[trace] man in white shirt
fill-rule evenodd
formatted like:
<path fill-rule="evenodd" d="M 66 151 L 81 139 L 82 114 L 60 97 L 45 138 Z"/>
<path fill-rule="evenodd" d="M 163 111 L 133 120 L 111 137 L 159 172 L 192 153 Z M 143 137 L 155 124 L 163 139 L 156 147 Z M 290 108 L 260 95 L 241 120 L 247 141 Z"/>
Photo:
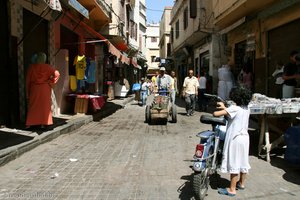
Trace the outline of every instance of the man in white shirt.
<path fill-rule="evenodd" d="M 160 73 L 157 77 L 156 80 L 156 84 L 158 89 L 158 93 L 161 95 L 167 95 L 168 91 L 169 92 L 171 84 L 171 77 L 167 74 L 165 74 L 165 67 L 160 67 Z"/>
<path fill-rule="evenodd" d="M 193 74 L 193 70 L 189 70 L 189 72 L 188 76 L 184 79 L 183 88 L 183 96 L 185 97 L 186 107 L 187 116 L 189 116 L 193 115 L 195 108 L 196 95 L 198 95 L 198 90 L 199 84 L 198 80 Z"/>

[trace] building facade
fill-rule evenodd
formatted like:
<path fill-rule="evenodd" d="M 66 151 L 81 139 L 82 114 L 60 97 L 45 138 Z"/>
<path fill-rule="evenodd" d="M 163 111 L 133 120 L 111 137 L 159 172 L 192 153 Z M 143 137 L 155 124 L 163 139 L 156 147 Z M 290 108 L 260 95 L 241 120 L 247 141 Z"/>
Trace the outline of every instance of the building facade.
<path fill-rule="evenodd" d="M 1 19 L 5 28 L 1 32 L 1 40 L 6 41 L 1 49 L 1 58 L 6 64 L 0 69 L 2 73 L 7 74 L 7 81 L 10 85 L 8 89 L 4 87 L 0 95 L 7 97 L 1 99 L 0 117 L 1 125 L 15 127 L 24 124 L 26 118 L 27 106 L 25 80 L 27 70 L 31 62 L 32 55 L 38 52 L 45 52 L 47 56 L 47 62 L 59 70 L 61 76 L 52 94 L 52 110 L 55 117 L 63 113 L 74 113 L 74 108 L 67 99 L 68 94 L 73 93 L 94 93 L 104 95 L 108 95 L 109 91 L 109 82 L 114 80 L 113 77 L 117 75 L 111 70 L 124 65 L 133 68 L 133 60 L 127 53 L 125 49 L 116 45 L 105 35 L 106 31 L 112 22 L 112 16 L 116 14 L 111 6 L 111 2 L 96 0 L 97 1 L 85 0 L 36 0 L 32 1 L 22 0 L 7 0 L 1 2 Z M 84 54 L 87 59 L 89 64 L 93 63 L 94 67 L 88 68 L 93 70 L 93 82 L 89 82 L 91 87 L 79 86 L 75 82 L 75 89 L 71 87 L 72 78 L 74 70 L 74 62 L 76 55 Z M 127 33 L 128 27 L 121 26 L 123 30 L 117 29 L 119 32 L 114 34 L 122 36 Z M 135 3 L 135 1 L 124 1 L 124 12 L 119 12 L 126 15 L 126 8 L 128 3 Z"/>
<path fill-rule="evenodd" d="M 182 0 L 177 0 L 172 8 L 170 25 L 171 25 L 172 56 L 174 60 L 174 65 L 178 72 L 178 78 L 179 86 L 181 86 L 185 77 L 186 77 L 189 69 L 194 70 L 195 75 L 199 76 L 201 70 L 214 77 L 216 69 L 220 63 L 220 53 L 218 50 L 218 39 L 216 36 L 212 22 L 212 2 L 208 0 L 199 1 L 195 0 L 186 1 Z"/>
<path fill-rule="evenodd" d="M 146 43 L 147 52 L 146 55 L 148 72 L 146 73 L 153 75 L 159 68 L 160 59 L 160 55 L 159 40 L 160 42 L 159 33 L 159 24 L 148 24 L 147 27 L 146 36 L 147 34 Z"/>
<path fill-rule="evenodd" d="M 232 62 L 233 70 L 236 77 L 244 66 L 250 66 L 254 78 L 253 83 L 253 91 L 262 93 L 270 96 L 275 97 L 277 92 L 274 86 L 275 81 L 272 75 L 276 68 L 276 62 L 280 61 L 286 64 L 289 60 L 289 53 L 293 50 L 300 50 L 300 42 L 297 34 L 300 30 L 300 2 L 296 0 L 278 1 L 271 0 L 261 1 L 239 0 L 241 1 L 234 0 L 223 2 L 215 0 L 211 2 L 215 5 L 215 14 L 214 23 L 220 34 L 225 39 L 223 45 L 225 54 Z"/>

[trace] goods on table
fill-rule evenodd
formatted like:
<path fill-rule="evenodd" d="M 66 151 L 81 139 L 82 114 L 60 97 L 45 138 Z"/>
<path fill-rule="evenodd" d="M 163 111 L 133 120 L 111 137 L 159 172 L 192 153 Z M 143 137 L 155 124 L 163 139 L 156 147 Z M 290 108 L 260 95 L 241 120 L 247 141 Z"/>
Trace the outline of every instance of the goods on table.
<path fill-rule="evenodd" d="M 254 93 L 253 96 L 252 100 L 249 104 L 250 113 L 253 114 L 264 114 L 264 113 L 269 114 L 273 114 L 292 113 L 298 113 L 300 110 L 300 98 L 292 98 L 282 99 L 282 100 L 269 97 L 266 96 L 258 93 Z"/>

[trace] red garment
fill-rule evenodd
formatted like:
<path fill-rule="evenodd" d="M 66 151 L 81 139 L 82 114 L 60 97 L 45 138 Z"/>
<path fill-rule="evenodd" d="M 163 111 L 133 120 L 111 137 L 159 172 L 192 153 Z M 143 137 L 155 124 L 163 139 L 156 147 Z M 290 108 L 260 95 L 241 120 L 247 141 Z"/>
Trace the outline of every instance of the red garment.
<path fill-rule="evenodd" d="M 53 124 L 51 109 L 51 90 L 54 85 L 58 80 L 60 75 L 59 72 L 52 67 L 48 64 L 31 64 L 27 72 L 26 79 L 26 93 L 28 100 L 28 110 L 26 122 L 26 126 L 35 125 L 49 125 Z"/>

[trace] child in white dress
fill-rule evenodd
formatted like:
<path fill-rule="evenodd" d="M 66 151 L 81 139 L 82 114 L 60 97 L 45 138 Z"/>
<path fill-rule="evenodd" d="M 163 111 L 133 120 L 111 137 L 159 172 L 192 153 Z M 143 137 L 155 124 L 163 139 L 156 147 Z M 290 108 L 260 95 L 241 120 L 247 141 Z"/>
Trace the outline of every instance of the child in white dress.
<path fill-rule="evenodd" d="M 232 105 L 227 108 L 222 102 L 218 102 L 218 110 L 213 113 L 214 116 L 227 116 L 228 120 L 226 134 L 223 151 L 223 155 L 221 167 L 221 172 L 226 173 L 230 173 L 230 178 L 231 182 L 229 188 L 219 188 L 218 191 L 221 194 L 231 196 L 235 196 L 236 192 L 236 189 L 244 189 L 245 179 L 247 173 L 250 168 L 249 161 L 249 142 L 248 127 L 250 112 L 248 108 L 248 105 L 252 97 L 251 92 L 247 89 L 243 87 L 235 88 L 230 92 L 230 99 L 235 102 L 236 105 Z"/>

